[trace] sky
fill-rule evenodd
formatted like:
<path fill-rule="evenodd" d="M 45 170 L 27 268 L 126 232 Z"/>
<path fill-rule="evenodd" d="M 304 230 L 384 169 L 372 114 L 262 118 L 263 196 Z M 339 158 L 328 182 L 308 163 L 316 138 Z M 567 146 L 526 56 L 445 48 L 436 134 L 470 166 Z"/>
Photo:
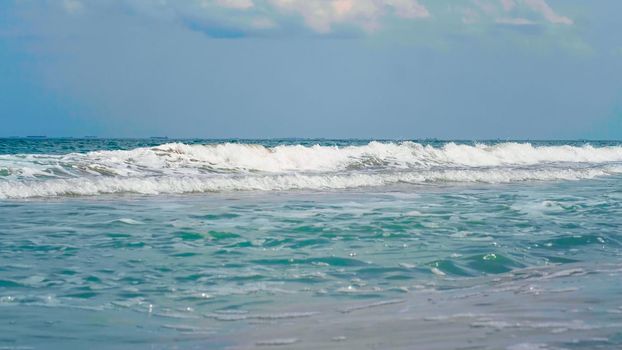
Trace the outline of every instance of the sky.
<path fill-rule="evenodd" d="M 50 136 L 251 138 L 344 138 L 405 139 L 428 138 L 451 139 L 622 139 L 622 0 L 145 0 L 1 0 L 0 5 L 0 136 L 46 135 Z"/>

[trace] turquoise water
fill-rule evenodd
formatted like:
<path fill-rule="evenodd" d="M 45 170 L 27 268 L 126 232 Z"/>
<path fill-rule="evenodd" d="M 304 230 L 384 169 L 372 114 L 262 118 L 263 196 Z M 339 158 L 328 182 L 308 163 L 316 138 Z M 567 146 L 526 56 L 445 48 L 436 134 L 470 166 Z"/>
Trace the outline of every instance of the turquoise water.
<path fill-rule="evenodd" d="M 619 143 L 549 142 L 384 142 L 329 140 L 209 141 L 203 140 L 41 140 L 5 139 L 0 142 L 0 348 L 71 349 L 98 348 L 133 349 L 312 348 L 531 349 L 610 349 L 622 347 L 622 171 L 622 148 Z"/>

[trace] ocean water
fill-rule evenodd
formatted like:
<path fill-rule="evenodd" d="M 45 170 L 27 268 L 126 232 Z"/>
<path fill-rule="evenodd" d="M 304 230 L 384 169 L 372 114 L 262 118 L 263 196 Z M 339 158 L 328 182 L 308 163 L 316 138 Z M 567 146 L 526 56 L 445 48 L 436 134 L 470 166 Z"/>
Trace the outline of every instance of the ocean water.
<path fill-rule="evenodd" d="M 622 349 L 622 142 L 547 141 L 521 142 L 318 140 L 214 140 L 0 139 L 0 349 L 11 349 L 495 349 Z"/>

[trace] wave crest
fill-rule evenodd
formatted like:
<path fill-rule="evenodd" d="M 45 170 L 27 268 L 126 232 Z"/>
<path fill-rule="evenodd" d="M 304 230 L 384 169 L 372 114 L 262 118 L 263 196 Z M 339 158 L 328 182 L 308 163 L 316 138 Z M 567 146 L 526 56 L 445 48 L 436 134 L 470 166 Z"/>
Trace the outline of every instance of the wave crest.
<path fill-rule="evenodd" d="M 0 182 L 0 199 L 42 197 L 92 195 L 122 193 L 149 194 L 175 194 L 232 191 L 250 191 L 255 190 L 264 191 L 287 190 L 324 190 L 393 185 L 402 183 L 407 184 L 418 184 L 448 182 L 505 183 L 525 181 L 578 180 L 622 173 L 622 167 L 615 167 L 592 169 L 549 169 L 531 170 L 501 169 L 473 170 L 455 170 L 385 173 L 322 174 L 260 175 L 236 176 L 197 176 L 175 177 L 171 176 L 149 177 L 109 177 L 54 179 L 34 182 L 30 181 L 16 181 Z"/>
<path fill-rule="evenodd" d="M 325 189 L 383 185 L 399 183 L 418 183 L 448 181 L 494 183 L 533 180 L 569 180 L 616 174 L 622 159 L 622 146 L 599 147 L 562 145 L 558 146 L 535 146 L 531 144 L 510 142 L 491 145 L 480 144 L 472 145 L 449 143 L 439 147 L 412 142 L 373 142 L 363 145 L 339 147 L 335 146 L 322 146 L 284 145 L 273 147 L 251 144 L 226 143 L 206 145 L 191 145 L 180 143 L 169 143 L 154 147 L 57 155 L 36 154 L 0 155 L 0 198 L 19 198 L 128 192 L 145 194 L 246 190 Z"/>

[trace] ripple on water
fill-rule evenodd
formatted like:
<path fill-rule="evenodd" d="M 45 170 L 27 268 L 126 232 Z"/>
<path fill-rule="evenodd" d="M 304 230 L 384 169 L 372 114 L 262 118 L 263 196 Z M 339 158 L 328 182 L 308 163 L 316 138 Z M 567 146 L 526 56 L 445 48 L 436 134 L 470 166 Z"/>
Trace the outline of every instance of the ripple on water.
<path fill-rule="evenodd" d="M 287 248 L 295 249 L 304 248 L 311 248 L 330 245 L 331 241 L 327 239 L 323 238 L 312 238 L 310 239 L 296 240 L 286 245 Z"/>
<path fill-rule="evenodd" d="M 274 339 L 258 341 L 255 344 L 258 346 L 279 346 L 292 345 L 300 341 L 298 338 L 282 338 L 280 339 Z"/>
<path fill-rule="evenodd" d="M 472 276 L 472 273 L 458 266 L 453 260 L 438 260 L 428 264 L 430 266 L 431 272 L 437 275 L 444 275 L 448 274 L 451 275 L 467 277 Z"/>
<path fill-rule="evenodd" d="M 343 267 L 362 266 L 369 265 L 369 263 L 359 260 L 351 258 L 345 258 L 332 256 L 330 257 L 322 257 L 303 259 L 293 258 L 259 259 L 250 261 L 251 263 L 270 266 L 271 265 L 285 266 L 292 265 L 309 265 L 324 266 Z"/>
<path fill-rule="evenodd" d="M 185 241 L 192 241 L 205 239 L 209 237 L 208 235 L 196 232 L 186 231 L 177 231 L 179 232 L 174 232 L 174 235 L 180 238 Z"/>
<path fill-rule="evenodd" d="M 0 287 L 9 288 L 15 288 L 26 287 L 22 284 L 11 280 L 6 280 L 0 279 Z"/>
<path fill-rule="evenodd" d="M 592 235 L 589 234 L 585 235 L 566 235 L 544 241 L 542 245 L 550 249 L 565 250 L 569 248 L 573 248 L 595 244 L 607 244 L 606 240 L 602 237 L 598 235 Z"/>
<path fill-rule="evenodd" d="M 99 295 L 100 294 L 94 291 L 93 291 L 88 287 L 77 288 L 84 290 L 82 291 L 65 294 L 65 297 L 71 298 L 86 299 L 90 299 L 95 297 Z"/>
<path fill-rule="evenodd" d="M 524 267 L 524 265 L 516 261 L 498 253 L 489 253 L 469 257 L 466 264 L 470 269 L 487 274 L 496 274 L 508 272 L 514 269 Z"/>
<path fill-rule="evenodd" d="M 375 267 L 368 267 L 357 269 L 356 273 L 360 278 L 368 280 L 372 280 L 381 278 L 388 279 L 398 280 L 399 279 L 409 279 L 414 278 L 414 270 L 402 267 L 386 267 L 379 266 Z"/>

